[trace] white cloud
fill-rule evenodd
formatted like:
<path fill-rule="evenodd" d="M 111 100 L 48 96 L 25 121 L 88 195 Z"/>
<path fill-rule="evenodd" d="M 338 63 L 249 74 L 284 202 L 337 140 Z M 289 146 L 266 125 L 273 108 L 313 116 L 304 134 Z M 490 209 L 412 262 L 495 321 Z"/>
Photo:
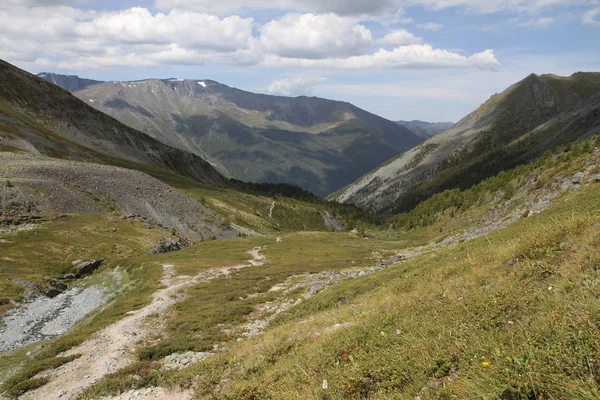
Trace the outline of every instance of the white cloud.
<path fill-rule="evenodd" d="M 257 65 L 266 67 L 309 68 L 319 67 L 348 69 L 367 68 L 472 68 L 495 69 L 500 65 L 491 50 L 467 57 L 452 51 L 434 48 L 405 30 L 394 30 L 378 40 L 376 48 L 370 31 L 354 17 L 343 17 L 333 14 L 289 14 L 258 27 L 252 18 L 243 18 L 239 16 L 221 17 L 192 11 L 174 10 L 168 13 L 153 13 L 145 8 L 132 8 L 120 11 L 99 13 L 66 6 L 26 7 L 18 5 L 8 7 L 3 2 L 0 6 L 0 56 L 12 62 L 36 63 L 48 67 L 79 69 L 118 67 L 158 67 L 168 65 Z M 380 48 L 380 45 L 394 46 L 391 50 Z"/>
<path fill-rule="evenodd" d="M 429 22 L 427 23 L 423 23 L 416 25 L 419 27 L 426 30 L 435 31 L 441 30 L 444 26 L 444 25 L 439 23 L 433 22 Z"/>
<path fill-rule="evenodd" d="M 555 19 L 551 17 L 538 17 L 540 18 L 535 18 L 524 21 L 523 21 L 516 19 L 510 21 L 513 22 L 520 26 L 538 28 L 546 28 L 553 24 L 555 21 Z"/>
<path fill-rule="evenodd" d="M 167 14 L 153 14 L 145 8 L 133 8 L 116 12 L 98 13 L 65 6 L 35 7 L 11 6 L 2 3 L 0 7 L 0 33 L 4 46 L 0 52 L 7 60 L 31 62 L 36 56 L 40 63 L 53 63 L 58 67 L 98 68 L 116 66 L 125 66 L 127 62 L 134 66 L 158 66 L 167 64 L 200 65 L 208 61 L 225 64 L 257 64 L 262 56 L 262 51 L 252 34 L 254 19 L 235 16 L 220 18 L 212 15 L 175 10 Z M 11 50 L 14 44 L 24 42 L 23 51 Z"/>
<path fill-rule="evenodd" d="M 112 41 L 130 44 L 167 44 L 176 43 L 194 48 L 215 49 L 226 51 L 233 51 L 247 46 L 252 34 L 253 19 L 236 16 L 221 18 L 211 15 L 192 12 L 174 10 L 167 14 L 159 13 L 153 16 L 148 9 L 138 7 L 116 12 L 103 14 L 88 22 L 80 24 L 76 27 L 75 32 L 78 36 L 101 38 Z"/>
<path fill-rule="evenodd" d="M 304 77 L 302 78 L 287 78 L 273 81 L 268 88 L 268 92 L 271 94 L 287 96 L 295 96 L 304 95 L 308 96 L 312 95 L 314 86 L 327 80 L 326 78 L 318 77 Z"/>
<path fill-rule="evenodd" d="M 583 24 L 593 26 L 600 26 L 600 18 L 596 18 L 600 16 L 600 7 L 598 7 L 590 10 L 583 15 L 582 20 Z"/>
<path fill-rule="evenodd" d="M 296 59 L 279 57 L 273 54 L 265 56 L 264 65 L 274 67 L 328 68 L 346 68 L 350 69 L 369 68 L 414 69 L 425 69 L 444 68 L 473 67 L 482 69 L 495 70 L 499 68 L 500 64 L 496 58 L 493 50 L 486 50 L 468 57 L 442 49 L 435 49 L 429 44 L 398 47 L 390 51 L 381 48 L 373 54 L 334 59 L 334 58 L 318 60 L 310 59 Z"/>
<path fill-rule="evenodd" d="M 361 15 L 380 16 L 384 14 L 392 14 L 412 6 L 423 6 L 435 10 L 457 7 L 471 12 L 490 13 L 505 11 L 516 13 L 536 13 L 549 8 L 556 7 L 567 8 L 572 6 L 589 4 L 596 0 L 372 0 L 368 1 L 362 0 L 229 0 L 155 0 L 155 5 L 160 9 L 169 10 L 174 8 L 189 9 L 208 13 L 227 14 L 255 8 L 266 9 L 291 10 L 304 12 L 325 13 L 331 12 L 340 15 Z"/>
<path fill-rule="evenodd" d="M 264 48 L 278 56 L 292 58 L 321 59 L 333 57 L 345 57 L 362 54 L 370 50 L 372 43 L 371 32 L 362 25 L 358 24 L 354 18 L 342 17 L 332 14 L 324 14 L 318 15 L 310 14 L 288 14 L 277 20 L 269 22 L 260 28 L 261 35 L 260 39 Z"/>
<path fill-rule="evenodd" d="M 375 43 L 382 45 L 403 46 L 408 45 L 419 44 L 423 43 L 423 39 L 415 36 L 411 33 L 403 29 L 398 29 L 400 30 L 395 30 L 388 33 L 382 38 L 375 41 Z"/>

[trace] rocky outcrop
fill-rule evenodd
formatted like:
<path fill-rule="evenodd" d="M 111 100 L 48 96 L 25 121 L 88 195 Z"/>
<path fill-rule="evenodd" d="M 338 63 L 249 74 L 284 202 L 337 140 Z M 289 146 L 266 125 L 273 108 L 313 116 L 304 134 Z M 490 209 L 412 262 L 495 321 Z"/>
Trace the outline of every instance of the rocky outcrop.
<path fill-rule="evenodd" d="M 175 236 L 171 236 L 173 237 L 159 239 L 158 243 L 149 251 L 149 254 L 159 254 L 177 251 L 181 250 L 190 246 L 193 243 L 187 239 L 181 237 Z"/>
<path fill-rule="evenodd" d="M 76 272 L 76 277 L 79 278 L 92 273 L 99 268 L 101 264 L 104 260 L 104 258 L 98 260 L 82 261 L 78 262 L 74 264 Z"/>
<path fill-rule="evenodd" d="M 53 298 L 64 292 L 68 289 L 68 285 L 63 282 L 59 280 L 54 279 L 50 279 L 48 282 L 50 286 L 44 293 L 45 297 Z"/>

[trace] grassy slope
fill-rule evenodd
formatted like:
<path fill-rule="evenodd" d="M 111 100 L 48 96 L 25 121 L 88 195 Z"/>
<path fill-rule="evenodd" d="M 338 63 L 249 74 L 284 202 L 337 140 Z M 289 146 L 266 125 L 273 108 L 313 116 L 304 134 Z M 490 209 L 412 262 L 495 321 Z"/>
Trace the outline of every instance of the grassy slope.
<path fill-rule="evenodd" d="M 223 325 L 230 327 L 243 322 L 259 302 L 272 299 L 268 295 L 260 300 L 247 295 L 267 290 L 293 272 L 345 269 L 356 259 L 362 267 L 374 262 L 372 255 L 441 238 L 440 225 L 454 232 L 469 226 L 469 219 L 441 218 L 437 223 L 396 236 L 381 232 L 367 242 L 344 234 L 299 234 L 278 244 L 267 238 L 252 238 L 248 245 L 268 245 L 265 253 L 272 262 L 261 269 L 241 271 L 233 280 L 224 279 L 189 289 L 190 298 L 172 310 L 163 344 L 140 348 L 141 362 L 106 379 L 85 393 L 90 397 L 153 384 L 194 386 L 201 397 L 226 399 L 299 398 L 438 398 L 593 398 L 599 395 L 600 360 L 594 357 L 600 345 L 597 312 L 600 219 L 598 183 L 578 192 L 563 195 L 551 209 L 484 237 L 420 257 L 371 276 L 346 281 L 279 315 L 264 335 L 238 344 L 222 332 Z M 179 373 L 152 372 L 151 361 L 176 350 L 209 350 L 213 342 L 229 341 L 228 351 Z M 176 264 L 187 273 L 195 272 L 214 244 L 207 243 L 177 254 Z M 588 154 L 580 153 L 559 160 L 564 172 L 580 170 Z M 140 371 L 147 373 L 142 381 L 131 380 Z M 323 392 L 322 381 L 327 379 L 329 388 Z M 479 207 L 471 207 L 471 212 L 481 215 Z M 220 383 L 228 378 L 233 380 L 223 387 Z"/>
<path fill-rule="evenodd" d="M 600 372 L 600 361 L 596 356 L 600 344 L 597 313 L 599 245 L 598 208 L 600 192 L 596 186 L 569 196 L 549 211 L 482 238 L 392 268 L 376 275 L 345 283 L 310 300 L 304 307 L 314 306 L 309 319 L 300 307 L 297 317 L 292 311 L 283 324 L 271 330 L 261 338 L 239 344 L 226 353 L 193 368 L 185 375 L 192 376 L 199 392 L 208 395 L 222 379 L 233 378 L 233 383 L 216 398 L 358 398 L 375 397 L 412 398 L 419 394 L 425 398 L 469 398 L 474 395 L 491 398 L 591 398 L 599 395 L 597 379 Z M 349 304 L 339 306 L 339 296 L 344 296 Z M 327 392 L 322 391 L 323 379 L 330 383 Z M 337 324 L 349 324 L 346 328 L 332 329 Z M 356 288 L 376 287 L 364 293 Z"/>
<path fill-rule="evenodd" d="M 3 386 L 14 392 L 43 383 L 31 378 L 40 370 L 67 361 L 54 357 L 127 312 L 146 303 L 158 284 L 162 262 L 174 263 L 180 273 L 193 274 L 215 266 L 235 265 L 249 258 L 245 251 L 255 246 L 268 245 L 264 253 L 271 262 L 263 267 L 243 270 L 231 278 L 191 286 L 186 299 L 165 316 L 166 330 L 160 344 L 147 342 L 139 347 L 140 362 L 105 379 L 85 393 L 90 397 L 151 384 L 194 385 L 200 396 L 242 399 L 271 398 L 358 398 L 375 397 L 412 398 L 467 398 L 475 394 L 487 398 L 592 398 L 598 396 L 599 361 L 595 356 L 600 345 L 597 312 L 600 221 L 598 183 L 578 192 L 563 196 L 552 209 L 484 237 L 420 257 L 371 276 L 344 281 L 280 315 L 263 336 L 238 343 L 236 330 L 260 303 L 274 298 L 267 290 L 294 274 L 370 266 L 394 250 L 436 241 L 469 225 L 469 220 L 443 216 L 430 225 L 406 232 L 379 232 L 368 241 L 347 233 L 304 233 L 284 235 L 280 244 L 271 236 L 203 242 L 180 252 L 156 256 L 143 255 L 148 234 L 137 230 L 127 234 L 141 237 L 129 243 L 130 251 L 107 266 L 121 265 L 132 287 L 102 311 L 79 324 L 75 330 L 28 357 L 24 350 L 0 359 L 0 372 L 26 360 L 28 365 Z M 228 342 L 229 351 L 180 373 L 155 372 L 154 360 L 172 352 L 211 349 L 214 342 Z M 74 223 L 61 231 L 76 230 L 70 234 L 80 252 L 98 239 L 105 222 L 68 219 Z M 208 200 L 247 206 L 249 215 L 255 206 L 246 204 L 246 195 L 219 189 L 191 187 L 185 189 Z M 588 155 L 580 151 L 572 157 L 561 158 L 553 168 L 578 170 Z M 74 256 L 66 245 L 54 253 L 57 269 Z M 12 252 L 26 254 L 30 240 L 17 240 Z M 212 390 L 228 377 L 234 380 L 216 393 Z M 254 197 L 256 204 L 269 205 L 271 199 Z M 42 245 L 52 250 L 53 240 L 41 241 Z M 47 225 L 59 231 L 60 220 Z M 321 381 L 327 380 L 330 388 L 324 393 Z M 91 223 L 99 224 L 95 230 L 85 228 Z M 179 179 L 179 188 L 191 182 Z M 232 334 L 223 331 L 224 327 L 234 329 Z M 482 213 L 477 206 L 470 211 Z M 262 292 L 262 297 L 248 296 Z"/>

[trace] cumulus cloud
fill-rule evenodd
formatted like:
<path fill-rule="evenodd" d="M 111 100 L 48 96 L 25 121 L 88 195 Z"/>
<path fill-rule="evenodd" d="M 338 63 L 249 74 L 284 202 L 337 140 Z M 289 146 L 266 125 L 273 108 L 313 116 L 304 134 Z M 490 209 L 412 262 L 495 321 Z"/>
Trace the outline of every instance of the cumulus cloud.
<path fill-rule="evenodd" d="M 301 95 L 312 96 L 314 86 L 327 80 L 326 78 L 318 77 L 304 77 L 302 78 L 287 78 L 273 81 L 268 88 L 268 92 L 271 94 L 287 96 L 299 96 Z"/>
<path fill-rule="evenodd" d="M 598 7 L 590 10 L 583 15 L 582 20 L 583 24 L 593 26 L 600 26 L 600 7 Z"/>
<path fill-rule="evenodd" d="M 0 36 L 4 42 L 2 54 L 8 60 L 32 62 L 33 57 L 37 64 L 54 62 L 58 68 L 88 68 L 118 66 L 158 66 L 167 64 L 200 65 L 208 61 L 226 64 L 255 64 L 259 62 L 262 53 L 259 45 L 253 35 L 254 19 L 235 16 L 222 18 L 207 14 L 174 10 L 167 14 L 160 13 L 152 14 L 147 8 L 132 8 L 116 12 L 99 13 L 66 6 L 32 7 L 16 6 L 8 7 L 4 3 L 0 7 Z M 16 42 L 22 44 L 24 51 L 11 50 Z"/>
<path fill-rule="evenodd" d="M 382 38 L 378 39 L 376 43 L 381 45 L 402 46 L 408 45 L 419 44 L 423 43 L 423 39 L 415 36 L 411 33 L 403 29 L 398 29 L 400 30 L 395 30 L 388 33 Z"/>
<path fill-rule="evenodd" d="M 365 53 L 371 49 L 372 43 L 371 32 L 362 25 L 358 24 L 354 18 L 341 17 L 334 14 L 309 14 L 288 14 L 277 20 L 269 22 L 260 28 L 261 35 L 260 40 L 265 49 L 278 56 L 293 58 L 320 59 L 332 57 L 346 57 Z"/>
<path fill-rule="evenodd" d="M 288 14 L 262 25 L 257 25 L 253 19 L 234 16 L 223 17 L 187 10 L 173 10 L 167 13 L 155 13 L 140 7 L 111 12 L 96 12 L 65 6 L 30 7 L 0 3 L 0 56 L 12 62 L 25 62 L 41 66 L 70 69 L 118 67 L 157 67 L 167 65 L 258 65 L 267 67 L 312 68 L 445 68 L 464 67 L 494 69 L 500 66 L 491 49 L 468 57 L 442 49 L 435 49 L 421 39 L 402 29 L 394 30 L 374 42 L 370 30 L 359 22 L 359 18 L 332 14 Z M 382 45 L 394 47 L 384 49 Z"/>
<path fill-rule="evenodd" d="M 482 69 L 495 70 L 499 68 L 500 64 L 496 58 L 493 50 L 486 50 L 467 57 L 447 50 L 435 49 L 429 44 L 398 47 L 390 51 L 381 48 L 373 54 L 337 59 L 326 59 L 318 60 L 285 58 L 270 54 L 265 57 L 264 65 L 275 67 L 335 68 L 346 68 L 350 69 L 365 68 L 418 69 L 448 68 L 467 67 L 474 67 Z"/>
<path fill-rule="evenodd" d="M 215 49 L 233 51 L 239 48 L 247 47 L 252 34 L 253 19 L 234 16 L 223 18 L 201 13 L 174 10 L 167 14 L 158 13 L 154 15 L 147 9 L 139 7 L 121 11 L 103 14 L 88 22 L 78 24 L 74 32 L 80 36 L 102 38 L 108 40 L 130 44 L 169 44 L 176 43 L 193 48 Z"/>

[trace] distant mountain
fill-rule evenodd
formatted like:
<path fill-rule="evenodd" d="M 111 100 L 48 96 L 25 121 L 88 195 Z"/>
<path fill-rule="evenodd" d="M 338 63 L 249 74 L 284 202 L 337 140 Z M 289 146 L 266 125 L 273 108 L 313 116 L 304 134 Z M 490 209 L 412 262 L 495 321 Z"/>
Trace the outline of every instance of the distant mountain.
<path fill-rule="evenodd" d="M 339 201 L 354 204 L 379 213 L 388 214 L 409 210 L 421 201 L 428 198 L 433 194 L 451 188 L 467 188 L 480 181 L 519 164 L 530 162 L 547 150 L 600 132 L 600 73 L 580 73 L 567 77 L 560 77 L 553 75 L 531 75 L 499 94 L 493 96 L 478 109 L 464 118 L 450 129 L 426 141 L 415 148 L 389 161 L 332 196 Z"/>
<path fill-rule="evenodd" d="M 57 85 L 70 92 L 73 92 L 84 88 L 91 85 L 102 83 L 102 81 L 81 78 L 75 75 L 65 75 L 43 72 L 38 74 L 38 76 L 48 81 Z"/>
<path fill-rule="evenodd" d="M 19 150 L 34 154 L 41 154 L 59 158 L 90 161 L 121 166 L 133 166 L 158 167 L 210 184 L 223 184 L 227 181 L 210 164 L 193 154 L 170 147 L 143 133 L 127 126 L 89 106 L 68 92 L 12 65 L 0 60 L 0 149 Z"/>
<path fill-rule="evenodd" d="M 418 136 L 425 140 L 429 138 L 445 131 L 451 128 L 455 124 L 451 122 L 440 122 L 434 123 L 417 120 L 407 121 L 400 120 L 395 122 L 399 124 L 406 127 Z"/>
<path fill-rule="evenodd" d="M 348 103 L 304 96 L 293 98 L 250 93 L 209 80 L 150 79 L 133 82 L 108 82 L 91 85 L 73 93 L 88 104 L 130 126 L 140 130 L 168 145 L 197 154 L 210 162 L 225 175 L 245 181 L 278 183 L 283 182 L 295 184 L 320 195 L 325 195 L 346 185 L 391 157 L 395 156 L 415 146 L 423 140 L 405 127 L 367 112 Z"/>

